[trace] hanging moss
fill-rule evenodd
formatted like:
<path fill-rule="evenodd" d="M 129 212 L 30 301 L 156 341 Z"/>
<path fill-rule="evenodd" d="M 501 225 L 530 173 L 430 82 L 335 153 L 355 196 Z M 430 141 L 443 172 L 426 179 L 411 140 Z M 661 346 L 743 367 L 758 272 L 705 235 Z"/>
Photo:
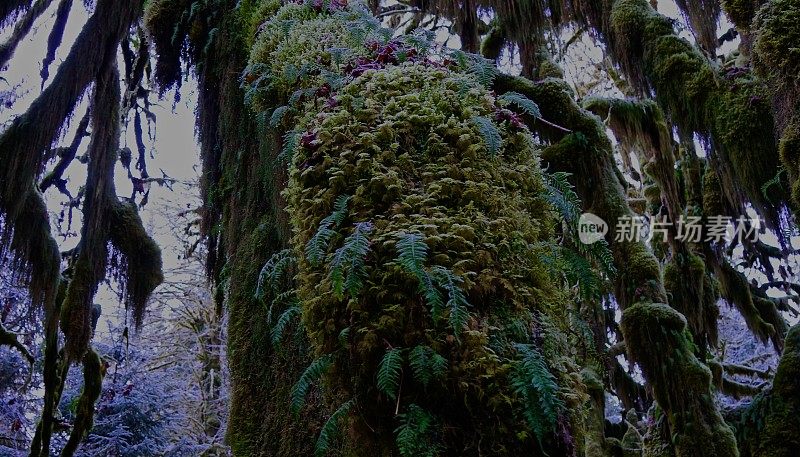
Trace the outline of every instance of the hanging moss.
<path fill-rule="evenodd" d="M 681 12 L 686 19 L 697 42 L 701 49 L 710 57 L 716 57 L 715 53 L 717 46 L 717 29 L 720 13 L 720 5 L 719 1 L 713 0 L 677 0 L 676 3 Z"/>
<path fill-rule="evenodd" d="M 732 430 L 725 423 L 715 406 L 711 390 L 711 371 L 693 355 L 691 339 L 687 331 L 686 321 L 681 314 L 666 305 L 658 304 L 638 303 L 624 311 L 621 323 L 626 339 L 626 345 L 633 358 L 638 361 L 647 379 L 652 385 L 655 398 L 665 411 L 677 455 L 712 456 L 726 455 L 739 456 Z M 642 348 L 657 347 L 661 349 L 643 358 Z M 670 384 L 669 379 L 681 379 L 681 385 Z"/>
<path fill-rule="evenodd" d="M 654 11 L 645 0 L 618 0 L 613 5 L 611 21 L 616 37 L 614 52 L 633 84 L 644 94 L 653 89 L 659 103 L 679 128 L 683 138 L 690 139 L 696 134 L 710 138 L 715 152 L 720 155 L 722 168 L 738 186 L 724 186 L 728 195 L 741 194 L 741 198 L 749 200 L 772 226 L 777 226 L 779 208 L 786 197 L 777 189 L 767 197 L 760 189 L 777 175 L 778 167 L 773 120 L 764 86 L 738 70 L 718 76 L 705 57 L 690 44 L 676 35 L 670 20 Z"/>
<path fill-rule="evenodd" d="M 501 24 L 497 21 L 493 21 L 488 32 L 481 42 L 480 53 L 486 58 L 493 60 L 498 60 L 502 51 L 507 45 L 506 37 Z"/>
<path fill-rule="evenodd" d="M 736 26 L 739 30 L 746 31 L 750 30 L 756 12 L 761 4 L 765 3 L 765 0 L 722 0 L 721 3 L 726 14 Z"/>
<path fill-rule="evenodd" d="M 109 217 L 110 221 L 109 238 L 117 256 L 116 266 L 122 279 L 123 291 L 127 308 L 132 311 L 136 326 L 141 325 L 147 300 L 151 293 L 163 280 L 161 252 L 157 244 L 147 233 L 134 203 L 120 202 L 111 208 Z"/>

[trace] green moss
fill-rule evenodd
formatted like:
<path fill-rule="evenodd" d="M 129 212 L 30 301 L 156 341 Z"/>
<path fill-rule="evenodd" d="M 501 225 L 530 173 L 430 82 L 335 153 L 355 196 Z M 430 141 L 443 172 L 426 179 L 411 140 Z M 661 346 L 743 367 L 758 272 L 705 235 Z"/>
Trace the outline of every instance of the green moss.
<path fill-rule="evenodd" d="M 691 253 L 687 256 L 679 255 L 672 259 L 664 268 L 664 285 L 671 298 L 669 303 L 686 317 L 693 340 L 698 347 L 703 347 L 707 344 L 711 347 L 716 346 L 717 325 L 718 309 L 714 299 L 716 294 L 712 290 L 709 296 L 705 288 L 708 283 L 704 259 Z"/>
<path fill-rule="evenodd" d="M 724 10 L 727 15 L 739 30 L 746 31 L 750 30 L 755 14 L 760 4 L 765 2 L 762 0 L 722 0 L 722 5 Z"/>
<path fill-rule="evenodd" d="M 772 0 L 765 3 L 764 7 L 759 10 L 755 22 L 755 37 L 753 45 L 753 62 L 757 71 L 765 77 L 779 79 L 781 83 L 791 86 L 798 86 L 797 78 L 800 73 L 800 54 L 797 49 L 797 44 L 800 40 L 800 31 L 797 26 L 800 19 L 800 6 L 794 0 Z"/>
<path fill-rule="evenodd" d="M 368 221 L 373 224 L 364 285 L 357 296 L 337 297 L 326 265 L 315 266 L 301 259 L 298 276 L 304 323 L 317 354 L 334 352 L 340 345 L 339 333 L 349 326 L 351 352 L 336 358 L 336 373 L 329 387 L 335 392 L 374 392 L 375 371 L 388 343 L 393 347 L 410 347 L 425 343 L 451 359 L 447 379 L 459 381 L 428 388 L 428 395 L 417 397 L 423 387 L 411 378 L 404 380 L 401 404 L 416 397 L 417 404 L 440 417 L 444 424 L 443 445 L 477 450 L 478 441 L 491 442 L 500 454 L 511 454 L 531 447 L 530 434 L 519 435 L 521 420 L 515 397 L 509 386 L 507 360 L 514 356 L 510 343 L 478 323 L 497 320 L 493 328 L 510 327 L 506 319 L 517 320 L 524 327 L 532 324 L 526 310 L 548 315 L 553 320 L 563 319 L 558 304 L 560 292 L 554 288 L 532 250 L 537 242 L 552 235 L 552 222 L 544 200 L 538 160 L 531 135 L 504 122 L 497 125 L 503 144 L 497 154 L 491 154 L 472 120 L 475 116 L 490 116 L 495 108 L 491 94 L 467 76 L 420 64 L 405 64 L 379 71 L 369 71 L 344 87 L 336 96 L 336 106 L 323 109 L 302 129 L 315 135 L 315 148 L 299 147 L 295 154 L 287 192 L 295 235 L 292 242 L 298 258 L 339 195 L 351 195 L 346 224 L 333 241 L 334 248 L 351 232 L 352 223 Z M 422 233 L 429 250 L 430 263 L 452 270 L 464 279 L 462 287 L 470 301 L 473 317 L 458 342 L 446 322 L 434 320 L 424 299 L 416 291 L 415 278 L 397 266 L 395 242 L 399 233 Z M 378 396 L 362 402 L 362 411 L 373 428 L 391 429 L 391 400 Z"/>
<path fill-rule="evenodd" d="M 489 59 L 495 60 L 499 58 L 502 51 L 507 44 L 506 41 L 506 37 L 502 25 L 495 21 L 494 21 L 485 37 L 482 40 L 480 50 L 481 55 Z"/>

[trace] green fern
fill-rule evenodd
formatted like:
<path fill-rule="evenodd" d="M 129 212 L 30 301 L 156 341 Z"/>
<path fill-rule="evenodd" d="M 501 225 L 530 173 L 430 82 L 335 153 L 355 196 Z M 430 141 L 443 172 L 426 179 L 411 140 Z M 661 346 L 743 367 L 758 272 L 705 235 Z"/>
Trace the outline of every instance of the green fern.
<path fill-rule="evenodd" d="M 505 106 L 508 106 L 514 104 L 521 108 L 524 112 L 533 117 L 537 118 L 541 118 L 541 113 L 537 104 L 521 93 L 510 91 L 512 92 L 507 92 L 497 98 L 498 102 Z"/>
<path fill-rule="evenodd" d="M 468 58 L 469 62 L 467 71 L 474 76 L 479 83 L 487 88 L 491 86 L 498 73 L 494 60 L 487 59 L 482 56 L 475 54 L 468 54 Z"/>
<path fill-rule="evenodd" d="M 288 163 L 292 161 L 295 152 L 299 146 L 301 132 L 295 130 L 291 130 L 286 133 L 283 138 L 283 145 L 277 159 L 278 163 Z"/>
<path fill-rule="evenodd" d="M 438 285 L 446 291 L 448 296 L 448 300 L 445 306 L 449 312 L 448 321 L 454 332 L 457 338 L 466 324 L 470 316 L 468 308 L 470 305 L 467 300 L 465 295 L 460 286 L 464 282 L 462 278 L 448 269 L 440 266 L 435 266 L 432 270 L 432 274 Z"/>
<path fill-rule="evenodd" d="M 352 398 L 340 406 L 328 419 L 323 426 L 318 437 L 315 447 L 315 457 L 324 457 L 330 450 L 331 444 L 339 433 L 339 422 L 347 415 L 354 405 L 355 402 Z"/>
<path fill-rule="evenodd" d="M 424 269 L 424 264 L 427 260 L 428 250 L 427 244 L 425 243 L 421 234 L 400 232 L 396 235 L 397 239 L 396 248 L 398 255 L 398 261 L 403 268 L 408 272 L 419 278 L 426 273 Z"/>
<path fill-rule="evenodd" d="M 352 297 L 356 296 L 363 285 L 363 281 L 366 277 L 365 260 L 369 250 L 369 235 L 373 229 L 373 225 L 369 222 L 361 222 L 355 224 L 354 230 L 344 241 L 343 245 L 332 255 L 330 276 L 334 291 L 339 298 L 343 298 L 345 290 Z"/>
<path fill-rule="evenodd" d="M 291 409 L 297 415 L 305 402 L 306 397 L 313 383 L 319 380 L 328 370 L 332 364 L 332 357 L 329 355 L 325 355 L 315 360 L 308 366 L 292 389 L 291 398 Z"/>
<path fill-rule="evenodd" d="M 269 123 L 270 127 L 274 128 L 281 124 L 283 120 L 287 114 L 291 109 L 288 105 L 284 105 L 274 109 L 270 117 Z"/>
<path fill-rule="evenodd" d="M 470 120 L 477 128 L 486 146 L 488 151 L 492 155 L 496 155 L 502 146 L 502 138 L 498 129 L 490 119 L 482 116 L 475 116 Z"/>
<path fill-rule="evenodd" d="M 256 299 L 263 300 L 265 293 L 265 281 L 275 295 L 280 292 L 280 282 L 289 271 L 290 267 L 296 262 L 296 260 L 290 249 L 285 249 L 272 255 L 268 261 L 264 265 L 260 271 L 255 294 Z"/>
<path fill-rule="evenodd" d="M 402 457 L 433 457 L 437 455 L 441 447 L 435 443 L 432 438 L 436 422 L 434 416 L 424 410 L 415 404 L 410 404 L 405 413 L 398 415 L 400 424 L 395 431 L 396 437 L 396 443 L 399 452 Z"/>
<path fill-rule="evenodd" d="M 448 363 L 446 359 L 428 346 L 422 345 L 418 345 L 409 352 L 408 359 L 415 377 L 420 383 L 427 387 L 431 380 L 441 378 L 446 372 L 448 367 Z"/>
<path fill-rule="evenodd" d="M 396 399 L 396 397 L 402 371 L 403 357 L 403 349 L 399 348 L 392 348 L 386 352 L 379 365 L 377 376 L 377 385 L 379 390 L 392 399 Z"/>
<path fill-rule="evenodd" d="M 271 340 L 273 344 L 277 346 L 283 338 L 283 335 L 286 328 L 291 322 L 295 318 L 300 316 L 302 310 L 297 306 L 291 306 L 285 310 L 277 320 L 276 323 L 271 330 Z"/>
<path fill-rule="evenodd" d="M 602 239 L 588 245 L 579 241 L 578 232 L 579 219 L 582 213 L 580 199 L 568 179 L 569 173 L 562 172 L 548 173 L 544 172 L 543 176 L 546 190 L 546 198 L 549 203 L 560 215 L 567 228 L 568 234 L 578 252 L 587 259 L 596 263 L 609 277 L 613 277 L 616 271 L 614 265 L 613 256 L 607 242 Z"/>
<path fill-rule="evenodd" d="M 564 402 L 558 397 L 558 387 L 555 378 L 549 370 L 543 357 L 533 345 L 527 344 L 516 344 L 515 347 L 521 358 L 514 363 L 510 379 L 513 390 L 523 402 L 523 416 L 541 444 L 544 439 L 554 433 L 559 415 L 565 407 Z"/>
<path fill-rule="evenodd" d="M 314 266 L 319 266 L 323 259 L 328 249 L 330 240 L 335 232 L 334 230 L 340 226 L 346 217 L 347 211 L 347 206 L 350 196 L 341 195 L 335 200 L 333 212 L 321 221 L 317 231 L 307 243 L 305 247 L 305 252 L 307 260 Z"/>
<path fill-rule="evenodd" d="M 444 303 L 440 292 L 434 283 L 433 279 L 424 266 L 428 255 L 428 248 L 421 234 L 400 232 L 396 235 L 398 239 L 396 246 L 398 254 L 398 261 L 404 270 L 416 277 L 418 281 L 420 293 L 424 296 L 434 315 L 441 313 Z"/>

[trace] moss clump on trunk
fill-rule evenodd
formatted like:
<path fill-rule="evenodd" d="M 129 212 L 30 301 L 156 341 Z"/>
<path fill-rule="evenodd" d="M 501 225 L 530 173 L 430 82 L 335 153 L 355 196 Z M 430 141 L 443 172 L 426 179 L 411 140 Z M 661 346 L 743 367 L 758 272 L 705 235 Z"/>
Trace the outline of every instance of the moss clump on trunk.
<path fill-rule="evenodd" d="M 694 356 L 685 318 L 678 312 L 664 304 L 639 303 L 624 311 L 621 323 L 629 352 L 640 365 L 648 381 L 652 385 L 655 398 L 665 411 L 671 433 L 674 434 L 674 447 L 677 455 L 708 456 L 739 456 L 732 429 L 726 425 L 714 404 L 714 400 L 711 390 L 711 371 Z M 658 347 L 660 351 L 641 353 L 642 348 Z M 677 386 L 669 380 L 680 379 L 682 384 Z"/>

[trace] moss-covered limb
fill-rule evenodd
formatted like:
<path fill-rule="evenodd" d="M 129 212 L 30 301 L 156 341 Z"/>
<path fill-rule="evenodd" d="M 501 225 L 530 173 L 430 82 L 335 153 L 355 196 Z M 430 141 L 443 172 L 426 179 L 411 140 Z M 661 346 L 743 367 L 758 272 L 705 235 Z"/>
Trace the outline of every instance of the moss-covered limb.
<path fill-rule="evenodd" d="M 629 241 L 614 242 L 618 219 L 634 215 L 627 204 L 620 174 L 613 161 L 613 149 L 602 124 L 598 118 L 582 108 L 574 100 L 571 92 L 563 80 L 549 78 L 536 82 L 523 78 L 500 74 L 495 81 L 495 90 L 499 93 L 511 91 L 522 93 L 538 104 L 543 118 L 575 132 L 565 136 L 563 131 L 534 123 L 533 127 L 554 143 L 543 151 L 542 158 L 545 164 L 559 171 L 568 171 L 578 178 L 574 183 L 586 211 L 596 214 L 609 223 L 609 234 L 607 238 L 610 242 L 618 270 L 615 295 L 623 308 L 639 300 L 648 299 L 659 302 L 666 301 L 658 262 L 643 244 Z"/>
<path fill-rule="evenodd" d="M 743 457 L 788 457 L 800 454 L 800 439 L 796 432 L 800 423 L 798 419 L 800 415 L 800 326 L 794 325 L 787 334 L 783 353 L 780 360 L 771 389 L 759 394 L 749 406 L 740 412 L 736 425 L 736 434 Z"/>
<path fill-rule="evenodd" d="M 60 258 L 57 247 L 50 233 L 48 214 L 41 196 L 35 189 L 34 181 L 41 168 L 43 160 L 63 123 L 88 85 L 95 79 L 109 49 L 115 49 L 119 40 L 127 31 L 129 26 L 139 15 L 141 2 L 122 2 L 103 0 L 98 2 L 95 12 L 87 22 L 52 82 L 32 104 L 26 113 L 16 118 L 0 137 L 0 160 L 5 164 L 0 179 L 0 212 L 4 219 L 4 229 L 0 237 L 0 252 L 10 247 L 14 250 L 17 264 L 30 273 L 33 304 L 41 304 L 54 295 L 57 282 Z"/>
<path fill-rule="evenodd" d="M 63 174 L 75 158 L 84 137 L 89 135 L 87 131 L 91 117 L 91 113 L 87 112 L 81 119 L 78 124 L 73 139 L 67 147 L 56 149 L 55 154 L 58 158 L 58 161 L 51 171 L 46 174 L 40 181 L 39 186 L 42 193 L 45 193 L 51 186 L 55 186 L 60 189 L 63 187 Z"/>
<path fill-rule="evenodd" d="M 668 220 L 676 222 L 684 215 L 684 200 L 680 193 L 675 171 L 674 147 L 670 130 L 662 111 L 653 100 L 629 100 L 598 98 L 589 98 L 582 103 L 586 109 L 605 119 L 623 149 L 622 155 L 636 154 L 646 174 L 654 180 L 660 193 L 656 204 L 657 208 L 666 207 Z M 671 249 L 671 258 L 664 271 L 664 284 L 670 296 L 670 305 L 679 311 L 686 317 L 695 342 L 699 346 L 716 346 L 717 332 L 717 318 L 716 295 L 713 290 L 704 291 L 704 286 L 711 281 L 706 273 L 703 259 L 691 252 L 690 246 L 676 238 L 677 224 L 672 223 L 665 239 L 656 241 L 668 242 Z M 707 300 L 705 292 L 709 292 Z"/>
<path fill-rule="evenodd" d="M 18 339 L 16 334 L 10 332 L 4 328 L 0 322 L 0 346 L 8 346 L 17 349 L 25 358 L 30 364 L 34 364 L 34 359 L 32 354 L 30 352 Z"/>
<path fill-rule="evenodd" d="M 77 449 L 80 443 L 89 433 L 93 425 L 94 412 L 95 404 L 100 396 L 102 389 L 102 383 L 105 372 L 104 363 L 98 354 L 93 350 L 89 350 L 83 357 L 83 370 L 84 380 L 83 389 L 78 401 L 75 420 L 73 424 L 73 429 L 61 453 L 61 457 L 71 457 Z"/>
<path fill-rule="evenodd" d="M 23 40 L 30 30 L 36 20 L 49 6 L 52 0 L 37 0 L 25 13 L 21 19 L 17 22 L 11 35 L 3 44 L 0 44 L 0 68 L 5 67 L 13 55 L 18 44 Z"/>
<path fill-rule="evenodd" d="M 770 339 L 778 352 L 783 344 L 783 335 L 786 329 L 786 325 L 772 302 L 762 297 L 754 297 L 749 283 L 746 277 L 732 266 L 724 259 L 719 259 L 715 253 L 709 251 L 706 256 L 706 260 L 712 267 L 719 283 L 721 297 L 737 308 L 751 332 L 764 342 Z"/>
<path fill-rule="evenodd" d="M 653 90 L 659 103 L 679 128 L 682 137 L 689 138 L 695 133 L 710 138 L 714 153 L 718 157 L 726 193 L 750 201 L 771 226 L 777 226 L 777 211 L 787 197 L 778 190 L 768 198 L 760 189 L 778 174 L 778 165 L 772 112 L 763 84 L 747 75 L 729 72 L 722 76 L 718 75 L 705 57 L 693 46 L 676 35 L 671 21 L 653 10 L 646 0 L 616 0 L 613 5 L 611 19 L 614 34 L 618 37 L 612 50 L 625 72 L 641 93 L 648 93 Z"/>
<path fill-rule="evenodd" d="M 63 387 L 70 364 L 64 361 L 63 357 L 59 357 L 59 343 L 58 326 L 60 311 L 60 305 L 65 294 L 66 285 L 60 284 L 58 296 L 54 298 L 54 309 L 46 309 L 44 314 L 45 318 L 45 342 L 43 376 L 44 390 L 42 413 L 34 436 L 31 443 L 30 457 L 49 456 L 54 416 L 54 412 L 58 405 Z"/>
<path fill-rule="evenodd" d="M 800 5 L 790 0 L 770 0 L 759 10 L 754 22 L 753 61 L 754 70 L 769 83 L 774 91 L 773 102 L 779 136 L 793 115 L 797 116 L 797 104 L 800 99 L 800 83 L 797 78 L 800 73 L 800 57 L 795 46 L 800 39 L 800 31 L 797 26 L 800 16 Z"/>
<path fill-rule="evenodd" d="M 162 94 L 175 84 L 181 82 L 181 55 L 185 45 L 185 37 L 188 32 L 190 8 L 193 2 L 189 0 L 156 0 L 149 3 L 145 12 L 145 22 L 150 40 L 154 45 L 156 56 L 156 62 L 154 70 L 154 80 Z"/>
<path fill-rule="evenodd" d="M 45 57 L 42 62 L 42 66 L 40 74 L 43 86 L 49 77 L 49 69 L 50 65 L 55 59 L 56 50 L 61 46 L 63 36 L 72 6 L 74 0 L 60 0 L 58 6 L 55 16 L 55 21 L 48 35 L 47 46 L 47 52 Z"/>
<path fill-rule="evenodd" d="M 95 293 L 99 284 L 106 276 L 106 267 L 108 256 L 109 202 L 116 198 L 114 189 L 113 176 L 119 144 L 120 126 L 120 93 L 119 74 L 116 67 L 116 48 L 112 48 L 104 57 L 105 68 L 97 79 L 93 96 L 92 136 L 87 152 L 89 159 L 83 206 L 83 222 L 79 247 L 71 266 L 72 274 L 61 309 L 61 329 L 65 336 L 65 356 L 71 361 L 77 361 L 82 358 L 92 336 L 91 321 L 91 310 Z"/>
<path fill-rule="evenodd" d="M 717 41 L 717 27 L 721 11 L 719 0 L 677 0 L 676 3 L 683 15 L 686 19 L 698 44 L 705 54 L 712 59 L 716 57 Z"/>
<path fill-rule="evenodd" d="M 667 305 L 647 303 L 638 303 L 624 311 L 621 323 L 631 355 L 641 366 L 645 377 L 652 387 L 657 402 L 664 410 L 668 419 L 671 433 L 675 436 L 674 444 L 677 455 L 707 456 L 729 455 L 734 456 L 739 455 L 732 430 L 726 425 L 715 404 L 711 390 L 711 371 L 695 357 L 691 349 L 686 322 L 682 315 Z M 661 348 L 654 352 L 647 349 L 653 347 Z M 673 383 L 676 379 L 680 380 L 679 384 Z"/>

